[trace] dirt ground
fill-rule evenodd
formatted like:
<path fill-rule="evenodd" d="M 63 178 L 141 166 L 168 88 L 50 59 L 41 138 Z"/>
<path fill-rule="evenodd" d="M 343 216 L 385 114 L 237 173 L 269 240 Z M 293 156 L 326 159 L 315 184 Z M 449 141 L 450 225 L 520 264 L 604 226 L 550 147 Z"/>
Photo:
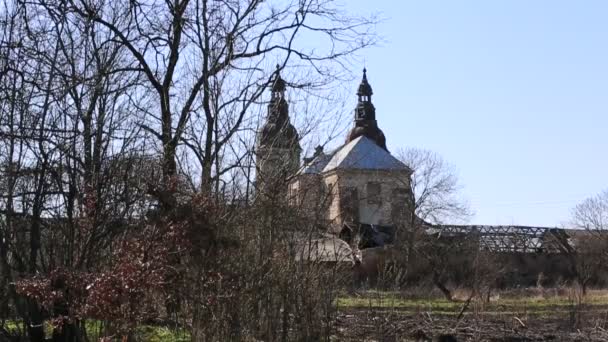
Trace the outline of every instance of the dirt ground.
<path fill-rule="evenodd" d="M 450 302 L 439 299 L 400 299 L 391 294 L 380 298 L 376 292 L 373 296 L 359 295 L 354 298 L 346 298 L 340 302 L 337 323 L 335 329 L 335 341 L 436 341 L 442 333 L 456 337 L 456 341 L 507 341 L 511 342 L 528 341 L 608 341 L 608 299 L 603 293 L 599 296 L 590 296 L 582 302 L 574 302 L 569 298 L 556 296 L 507 298 L 484 304 L 472 302 L 465 306 L 464 302 Z"/>

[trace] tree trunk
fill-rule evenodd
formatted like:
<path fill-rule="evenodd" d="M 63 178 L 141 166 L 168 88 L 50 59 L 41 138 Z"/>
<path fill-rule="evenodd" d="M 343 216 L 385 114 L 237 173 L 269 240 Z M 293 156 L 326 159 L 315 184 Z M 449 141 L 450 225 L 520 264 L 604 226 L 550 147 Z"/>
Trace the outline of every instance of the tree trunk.
<path fill-rule="evenodd" d="M 451 292 L 440 280 L 439 274 L 435 273 L 434 271 L 432 279 L 434 284 L 443 294 L 447 300 L 452 301 L 453 301 L 452 293 Z"/>
<path fill-rule="evenodd" d="M 45 337 L 43 320 L 41 311 L 38 305 L 34 300 L 29 299 L 27 300 L 28 312 L 28 317 L 26 321 L 28 328 L 27 327 L 29 337 L 31 342 L 45 342 Z"/>

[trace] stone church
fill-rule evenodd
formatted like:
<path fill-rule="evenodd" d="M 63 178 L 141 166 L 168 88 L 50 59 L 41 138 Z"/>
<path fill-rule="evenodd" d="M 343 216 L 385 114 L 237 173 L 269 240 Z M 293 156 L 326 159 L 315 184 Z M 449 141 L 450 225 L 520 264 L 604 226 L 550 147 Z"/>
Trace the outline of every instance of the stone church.
<path fill-rule="evenodd" d="M 361 82 L 356 93 L 357 97 L 352 127 L 343 144 L 335 150 L 326 151 L 320 146 L 316 148 L 313 155 L 302 159 L 298 132 L 290 122 L 288 102 L 285 97 L 286 84 L 277 71 L 271 84 L 271 98 L 266 122 L 259 133 L 256 149 L 257 185 L 258 195 L 278 201 L 285 201 L 303 213 L 306 218 L 312 217 L 322 233 L 312 239 L 302 236 L 296 250 L 296 260 L 331 262 L 347 262 L 373 270 L 385 249 L 380 247 L 396 242 L 395 234 L 410 223 L 420 224 L 427 235 L 446 243 L 439 245 L 458 255 L 461 244 L 456 242 L 469 241 L 465 245 L 494 253 L 502 258 L 507 277 L 501 281 L 506 284 L 534 286 L 541 276 L 552 281 L 573 277 L 568 257 L 577 246 L 597 238 L 588 232 L 578 230 L 548 227 L 430 224 L 416 217 L 413 207 L 414 202 L 411 187 L 412 170 L 390 154 L 386 145 L 386 138 L 379 126 L 372 100 L 373 92 L 364 69 Z M 457 268 L 466 266 L 466 259 L 453 259 Z"/>
<path fill-rule="evenodd" d="M 475 238 L 480 249 L 502 253 L 545 254 L 560 253 L 582 232 L 574 230 L 549 227 L 470 225 L 436 225 L 421 221 L 413 215 L 413 196 L 410 183 L 413 171 L 393 156 L 386 147 L 386 138 L 378 124 L 372 98 L 373 92 L 364 68 L 362 79 L 356 93 L 357 97 L 354 113 L 353 125 L 343 144 L 335 150 L 326 151 L 319 145 L 312 156 L 301 159 L 301 150 L 298 132 L 290 122 L 288 103 L 285 96 L 286 84 L 277 70 L 271 83 L 271 95 L 266 122 L 259 133 L 256 148 L 257 189 L 259 195 L 290 203 L 294 207 L 304 211 L 307 217 L 315 217 L 328 232 L 350 243 L 353 236 L 361 238 L 359 249 L 393 243 L 397 228 L 415 220 L 425 226 L 427 233 L 448 238 Z"/>
<path fill-rule="evenodd" d="M 290 121 L 288 103 L 285 96 L 286 84 L 277 71 L 271 84 L 271 94 L 266 121 L 259 133 L 256 148 L 257 188 L 261 195 L 288 199 L 290 204 L 320 218 L 330 233 L 349 239 L 355 231 L 369 237 L 373 246 L 391 242 L 395 227 L 411 199 L 410 180 L 412 170 L 392 155 L 386 147 L 386 138 L 378 124 L 372 98 L 373 92 L 364 68 L 362 79 L 358 88 L 353 125 L 343 145 L 332 151 L 325 151 L 319 145 L 312 156 L 302 159 L 298 132 Z"/>

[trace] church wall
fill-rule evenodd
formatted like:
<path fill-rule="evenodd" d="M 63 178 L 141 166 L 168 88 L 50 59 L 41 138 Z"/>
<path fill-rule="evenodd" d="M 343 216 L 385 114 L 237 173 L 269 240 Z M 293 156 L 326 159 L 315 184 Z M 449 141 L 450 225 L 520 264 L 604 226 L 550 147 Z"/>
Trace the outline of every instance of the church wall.
<path fill-rule="evenodd" d="M 328 200 L 327 210 L 326 211 L 326 216 L 329 222 L 331 231 L 337 232 L 341 229 L 339 199 L 339 194 L 337 184 L 338 178 L 337 174 L 333 173 L 332 174 L 324 175 L 322 180 L 324 188 L 324 196 L 327 196 Z"/>
<path fill-rule="evenodd" d="M 321 179 L 321 176 L 317 174 L 304 174 L 299 176 L 289 185 L 290 204 L 309 217 L 314 218 L 318 221 L 327 219 L 327 208 L 330 203 L 329 199 L 326 193 L 325 186 Z"/>
<path fill-rule="evenodd" d="M 345 203 L 339 203 L 347 198 L 347 192 L 356 194 L 357 207 L 353 209 L 358 217 L 358 222 L 362 223 L 380 225 L 392 225 L 392 212 L 394 201 L 394 190 L 409 191 L 409 174 L 405 171 L 396 171 L 392 172 L 382 171 L 352 170 L 342 170 L 325 176 L 324 181 L 327 184 L 337 184 L 336 194 L 334 195 L 334 199 L 328 210 L 328 216 L 330 220 L 334 225 L 334 230 L 340 230 L 343 222 L 352 220 L 352 214 L 350 218 L 344 211 Z M 370 190 L 380 191 L 370 194 Z"/>
<path fill-rule="evenodd" d="M 256 185 L 259 192 L 266 192 L 271 195 L 281 191 L 285 194 L 287 187 L 288 178 L 295 174 L 299 165 L 299 151 L 280 148 L 258 148 L 256 164 Z"/>

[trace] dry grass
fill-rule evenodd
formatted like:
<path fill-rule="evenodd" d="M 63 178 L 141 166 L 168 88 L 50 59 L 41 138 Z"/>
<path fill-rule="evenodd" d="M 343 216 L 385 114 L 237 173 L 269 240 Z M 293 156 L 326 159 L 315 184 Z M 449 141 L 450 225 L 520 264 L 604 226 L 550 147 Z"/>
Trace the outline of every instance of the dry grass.
<path fill-rule="evenodd" d="M 410 292 L 384 291 L 366 291 L 353 294 L 340 296 L 337 301 L 340 312 L 337 329 L 339 341 L 357 341 L 369 339 L 399 341 L 415 341 L 416 334 L 422 331 L 427 336 L 436 337 L 444 332 L 458 336 L 458 341 L 608 341 L 608 290 L 590 290 L 584 298 L 580 296 L 580 291 L 575 288 L 562 287 L 550 289 L 518 289 L 499 291 L 489 303 L 476 298 L 472 300 L 461 315 L 465 303 L 462 298 L 468 299 L 471 292 L 465 289 L 459 290 L 455 301 L 449 301 L 433 291 L 421 292 L 417 290 Z"/>
<path fill-rule="evenodd" d="M 472 307 L 487 314 L 514 313 L 525 312 L 531 314 L 543 315 L 569 312 L 574 305 L 585 304 L 585 311 L 593 310 L 597 311 L 608 310 L 608 290 L 590 290 L 584 298 L 580 301 L 576 289 L 566 287 L 550 289 L 525 289 L 501 291 L 491 295 L 489 303 L 478 298 L 473 298 Z M 449 301 L 442 297 L 432 294 L 423 298 L 414 298 L 407 292 L 385 291 L 368 291 L 347 295 L 340 296 L 337 301 L 338 308 L 381 309 L 392 309 L 410 313 L 427 312 L 450 315 L 458 314 L 462 308 L 464 303 L 470 296 L 470 290 L 462 289 L 455 292 L 454 301 Z"/>

